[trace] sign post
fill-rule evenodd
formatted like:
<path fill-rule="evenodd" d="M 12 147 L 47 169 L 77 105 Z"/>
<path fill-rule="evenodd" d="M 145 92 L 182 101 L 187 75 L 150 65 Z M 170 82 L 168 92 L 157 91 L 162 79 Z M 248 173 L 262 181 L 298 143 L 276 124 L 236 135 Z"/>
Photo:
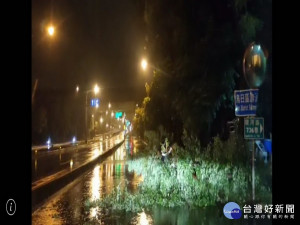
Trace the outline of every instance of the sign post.
<path fill-rule="evenodd" d="M 247 139 L 252 140 L 252 194 L 252 198 L 254 202 L 255 198 L 255 139 L 264 139 L 264 118 L 256 118 L 256 113 L 258 97 L 258 89 L 248 89 L 244 90 L 234 90 L 235 108 L 235 115 L 240 117 L 244 117 L 244 138 Z"/>
<path fill-rule="evenodd" d="M 255 199 L 255 139 L 263 139 L 264 137 L 264 118 L 248 117 L 249 118 L 244 118 L 244 138 L 252 140 L 252 194 L 253 202 Z"/>
<path fill-rule="evenodd" d="M 235 110 L 236 116 L 254 116 L 253 118 L 244 118 L 244 139 L 252 139 L 253 150 L 252 153 L 252 191 L 253 203 L 255 199 L 255 143 L 255 139 L 264 139 L 264 133 L 263 129 L 264 123 L 264 118 L 255 118 L 256 114 L 258 95 L 258 89 L 247 89 L 249 90 L 236 91 L 234 92 L 235 104 Z M 259 44 L 255 44 L 253 41 L 247 48 L 244 54 L 243 61 L 243 71 L 245 79 L 247 83 L 250 88 L 259 88 L 265 79 L 266 73 L 266 65 L 267 57 L 266 50 Z"/>

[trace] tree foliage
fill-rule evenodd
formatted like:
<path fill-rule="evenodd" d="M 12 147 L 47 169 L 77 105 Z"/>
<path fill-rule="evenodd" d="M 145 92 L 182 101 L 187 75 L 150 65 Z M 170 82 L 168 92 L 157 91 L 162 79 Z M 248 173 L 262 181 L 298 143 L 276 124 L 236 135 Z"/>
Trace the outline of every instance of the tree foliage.
<path fill-rule="evenodd" d="M 224 130 L 224 123 L 234 117 L 234 107 L 233 97 L 234 89 L 244 89 L 241 79 L 245 79 L 241 75 L 243 53 L 249 42 L 254 40 L 262 32 L 267 32 L 271 30 L 264 30 L 264 19 L 259 8 L 264 6 L 271 10 L 271 5 L 268 1 L 265 5 L 259 1 L 232 0 L 222 1 L 217 0 L 209 1 L 185 1 L 181 0 L 169 1 L 155 0 L 147 3 L 147 19 L 145 24 L 147 28 L 146 42 L 148 58 L 158 68 L 154 71 L 152 83 L 146 85 L 148 101 L 143 106 L 144 129 L 157 129 L 162 125 L 176 141 L 180 142 L 184 129 L 191 136 L 198 137 L 204 144 L 209 142 L 212 136 Z M 214 123 L 217 117 L 221 117 L 222 123 Z"/>

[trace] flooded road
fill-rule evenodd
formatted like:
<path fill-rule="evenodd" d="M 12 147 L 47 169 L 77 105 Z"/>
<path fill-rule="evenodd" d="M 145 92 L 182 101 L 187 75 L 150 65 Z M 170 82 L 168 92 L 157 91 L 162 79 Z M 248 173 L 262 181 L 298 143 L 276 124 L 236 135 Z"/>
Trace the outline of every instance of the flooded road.
<path fill-rule="evenodd" d="M 129 173 L 126 164 L 126 159 L 137 151 L 136 144 L 137 140 L 131 136 L 127 136 L 124 143 L 110 156 L 105 161 L 97 163 L 92 170 L 86 172 L 64 188 L 58 192 L 47 202 L 39 209 L 32 214 L 32 224 L 125 224 L 157 224 L 161 225 L 176 224 L 180 225 L 191 224 L 211 225 L 228 224 L 254 224 L 249 220 L 240 219 L 238 220 L 228 220 L 223 214 L 223 206 L 215 207 L 208 207 L 199 209 L 191 209 L 187 207 L 182 207 L 169 209 L 160 207 L 156 207 L 150 211 L 144 211 L 137 213 L 117 213 L 105 208 L 94 207 L 87 211 L 85 209 L 85 202 L 88 200 L 97 200 L 110 193 L 114 187 L 127 185 L 128 189 L 133 192 L 138 191 L 138 185 L 143 178 L 133 172 Z M 257 221 L 256 224 L 271 224 L 271 220 L 266 219 L 263 221 Z"/>

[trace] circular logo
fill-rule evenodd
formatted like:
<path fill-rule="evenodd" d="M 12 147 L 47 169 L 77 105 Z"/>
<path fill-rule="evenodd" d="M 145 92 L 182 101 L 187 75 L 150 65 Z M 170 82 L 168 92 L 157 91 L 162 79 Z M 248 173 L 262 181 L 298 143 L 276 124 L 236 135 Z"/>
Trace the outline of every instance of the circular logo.
<path fill-rule="evenodd" d="M 229 219 L 238 219 L 242 216 L 242 212 L 238 204 L 234 202 L 230 202 L 228 203 L 224 206 L 223 211 L 224 215 Z"/>
<path fill-rule="evenodd" d="M 9 216 L 10 214 L 10 216 L 14 215 L 14 214 L 16 210 L 16 204 L 14 200 L 13 199 L 9 199 L 6 204 L 6 210 Z"/>

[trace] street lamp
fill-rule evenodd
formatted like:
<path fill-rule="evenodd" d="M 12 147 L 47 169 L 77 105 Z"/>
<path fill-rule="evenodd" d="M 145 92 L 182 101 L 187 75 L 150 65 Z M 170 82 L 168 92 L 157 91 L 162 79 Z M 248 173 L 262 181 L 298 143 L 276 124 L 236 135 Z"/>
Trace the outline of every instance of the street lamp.
<path fill-rule="evenodd" d="M 53 36 L 55 31 L 55 29 L 53 25 L 49 25 L 47 29 L 48 34 L 49 36 Z"/>
<path fill-rule="evenodd" d="M 87 117 L 88 101 L 88 94 L 92 92 L 94 92 L 95 95 L 98 94 L 100 89 L 97 84 L 96 84 L 93 89 L 85 91 L 84 94 L 85 92 L 85 141 L 87 144 Z M 79 92 L 79 86 L 76 87 L 76 92 Z"/>
<path fill-rule="evenodd" d="M 164 71 L 158 68 L 153 65 L 148 63 L 146 59 L 142 59 L 141 64 L 142 71 L 143 69 L 145 72 L 149 64 L 150 68 L 151 66 L 154 72 L 157 71 L 165 75 L 170 77 L 170 75 Z"/>
<path fill-rule="evenodd" d="M 145 71 L 147 68 L 148 63 L 147 62 L 145 59 L 142 59 L 141 64 L 142 69 Z"/>
<path fill-rule="evenodd" d="M 99 91 L 99 88 L 97 84 L 96 84 L 94 88 L 94 92 L 96 95 Z"/>

